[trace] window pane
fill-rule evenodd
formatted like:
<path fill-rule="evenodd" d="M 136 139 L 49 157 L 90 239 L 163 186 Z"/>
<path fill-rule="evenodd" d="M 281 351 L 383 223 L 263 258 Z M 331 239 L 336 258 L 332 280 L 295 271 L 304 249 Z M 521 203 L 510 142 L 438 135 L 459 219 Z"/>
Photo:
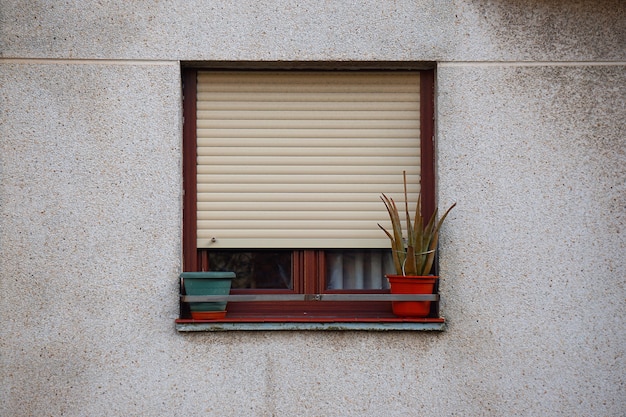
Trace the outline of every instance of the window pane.
<path fill-rule="evenodd" d="M 371 250 L 326 250 L 325 255 L 326 272 L 327 282 L 326 287 L 331 290 L 342 289 L 387 289 L 389 286 L 384 274 L 394 273 L 393 261 L 390 250 L 384 249 L 373 249 Z"/>
<path fill-rule="evenodd" d="M 292 268 L 292 251 L 247 251 L 229 250 L 227 251 L 211 251 L 209 255 L 209 260 L 210 270 L 215 271 L 231 271 L 236 273 L 236 278 L 232 284 L 232 288 L 239 289 L 293 289 Z"/>

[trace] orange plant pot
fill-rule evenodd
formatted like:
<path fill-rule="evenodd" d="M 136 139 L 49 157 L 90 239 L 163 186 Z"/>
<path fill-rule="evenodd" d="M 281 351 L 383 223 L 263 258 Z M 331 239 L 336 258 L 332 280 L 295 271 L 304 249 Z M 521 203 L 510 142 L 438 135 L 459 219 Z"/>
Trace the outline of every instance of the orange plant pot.
<path fill-rule="evenodd" d="M 439 276 L 413 276 L 391 275 L 386 275 L 390 284 L 390 289 L 392 294 L 434 294 L 435 285 Z M 431 308 L 431 301 L 392 301 L 392 310 L 395 315 L 403 317 L 425 317 L 429 316 Z"/>
<path fill-rule="evenodd" d="M 191 315 L 192 319 L 197 320 L 214 320 L 221 319 L 225 318 L 226 314 L 226 311 L 209 311 L 205 312 L 195 311 L 197 312 L 191 311 Z"/>

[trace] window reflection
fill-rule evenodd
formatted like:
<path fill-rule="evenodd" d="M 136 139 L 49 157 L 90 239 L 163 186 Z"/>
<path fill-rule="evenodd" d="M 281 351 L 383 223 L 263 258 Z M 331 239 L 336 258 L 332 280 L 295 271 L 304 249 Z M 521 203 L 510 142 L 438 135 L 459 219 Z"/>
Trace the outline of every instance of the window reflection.
<path fill-rule="evenodd" d="M 292 262 L 291 251 L 239 251 L 229 250 L 227 251 L 211 251 L 209 256 L 210 270 L 215 271 L 231 271 L 236 273 L 236 278 L 232 284 L 232 288 L 239 289 L 293 289 L 292 276 Z"/>

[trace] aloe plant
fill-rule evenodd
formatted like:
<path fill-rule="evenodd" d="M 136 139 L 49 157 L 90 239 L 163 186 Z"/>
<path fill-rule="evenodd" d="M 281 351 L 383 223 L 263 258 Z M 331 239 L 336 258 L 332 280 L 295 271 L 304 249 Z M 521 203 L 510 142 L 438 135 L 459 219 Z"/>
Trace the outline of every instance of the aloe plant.
<path fill-rule="evenodd" d="M 381 198 L 385 205 L 391 220 L 393 233 L 391 233 L 378 223 L 378 225 L 390 239 L 395 269 L 398 275 L 411 276 L 424 276 L 430 274 L 433 264 L 438 243 L 439 231 L 443 222 L 456 203 L 449 207 L 442 217 L 437 221 L 438 208 L 435 208 L 434 212 L 426 224 L 421 213 L 421 191 L 418 200 L 413 222 L 409 213 L 406 176 L 406 170 L 403 174 L 404 182 L 404 199 L 406 222 L 406 238 L 403 230 L 400 213 L 393 199 L 382 194 Z"/>

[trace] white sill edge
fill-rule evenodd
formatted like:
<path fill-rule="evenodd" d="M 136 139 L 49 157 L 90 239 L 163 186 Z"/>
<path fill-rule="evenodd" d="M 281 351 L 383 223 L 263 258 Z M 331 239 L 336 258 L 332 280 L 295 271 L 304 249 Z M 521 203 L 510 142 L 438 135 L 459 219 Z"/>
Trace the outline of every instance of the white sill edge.
<path fill-rule="evenodd" d="M 428 323 L 400 322 L 377 323 L 365 322 L 335 322 L 329 323 L 307 322 L 240 322 L 236 323 L 205 322 L 201 323 L 176 323 L 176 330 L 180 332 L 211 332 L 234 331 L 445 331 L 446 326 L 446 322 Z"/>

